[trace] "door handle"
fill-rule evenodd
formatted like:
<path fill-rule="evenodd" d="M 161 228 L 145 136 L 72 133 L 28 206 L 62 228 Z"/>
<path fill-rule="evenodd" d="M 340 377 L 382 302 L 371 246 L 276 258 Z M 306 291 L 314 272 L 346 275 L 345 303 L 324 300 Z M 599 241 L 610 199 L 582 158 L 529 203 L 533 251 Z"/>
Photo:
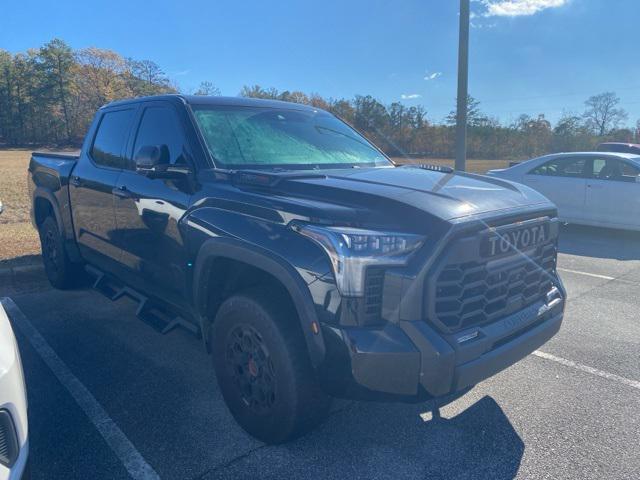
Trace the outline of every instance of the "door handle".
<path fill-rule="evenodd" d="M 123 186 L 113 188 L 112 193 L 116 196 L 124 199 L 133 197 L 133 195 L 131 191 L 129 191 L 125 185 L 121 185 Z"/>
<path fill-rule="evenodd" d="M 588 189 L 589 188 L 597 189 L 601 189 L 604 187 L 601 185 L 591 184 L 587 184 Z"/>
<path fill-rule="evenodd" d="M 82 182 L 79 176 L 74 175 L 70 177 L 70 182 L 73 186 L 77 187 L 81 186 Z"/>

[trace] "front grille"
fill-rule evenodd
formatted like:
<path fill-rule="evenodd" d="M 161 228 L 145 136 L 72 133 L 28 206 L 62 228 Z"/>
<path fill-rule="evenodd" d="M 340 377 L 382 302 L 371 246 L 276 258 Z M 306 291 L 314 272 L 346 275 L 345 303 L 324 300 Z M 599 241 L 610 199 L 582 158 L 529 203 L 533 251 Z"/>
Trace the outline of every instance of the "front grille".
<path fill-rule="evenodd" d="M 441 327 L 450 332 L 490 323 L 517 311 L 543 298 L 552 286 L 552 279 L 555 274 L 557 252 L 555 236 L 546 243 L 521 253 L 516 253 L 497 259 L 480 259 L 477 254 L 470 260 L 468 252 L 471 243 L 477 244 L 477 236 L 474 243 L 470 237 L 458 244 L 459 248 L 467 250 L 467 255 L 457 255 L 455 251 L 446 256 L 434 273 L 431 284 L 430 309 L 430 315 Z"/>

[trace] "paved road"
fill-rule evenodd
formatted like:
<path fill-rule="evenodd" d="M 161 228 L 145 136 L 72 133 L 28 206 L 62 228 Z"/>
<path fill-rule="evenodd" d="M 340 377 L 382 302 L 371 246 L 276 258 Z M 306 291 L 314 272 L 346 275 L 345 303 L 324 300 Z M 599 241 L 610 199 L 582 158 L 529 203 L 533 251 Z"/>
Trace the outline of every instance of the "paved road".
<path fill-rule="evenodd" d="M 113 303 L 91 290 L 63 292 L 51 290 L 34 271 L 17 272 L 0 280 L 0 296 L 10 295 L 24 316 L 15 323 L 28 385 L 33 473 L 35 479 L 85 479 L 128 478 L 132 471 L 140 478 L 195 479 L 234 478 L 577 478 L 640 478 L 640 235 L 578 228 L 563 230 L 559 265 L 570 296 L 563 330 L 536 354 L 482 384 L 442 410 L 442 419 L 429 419 L 429 406 L 337 401 L 330 417 L 318 430 L 291 444 L 270 448 L 248 437 L 232 420 L 217 389 L 209 361 L 197 339 L 179 330 L 162 337 L 134 317 L 134 303 L 124 300 Z"/>

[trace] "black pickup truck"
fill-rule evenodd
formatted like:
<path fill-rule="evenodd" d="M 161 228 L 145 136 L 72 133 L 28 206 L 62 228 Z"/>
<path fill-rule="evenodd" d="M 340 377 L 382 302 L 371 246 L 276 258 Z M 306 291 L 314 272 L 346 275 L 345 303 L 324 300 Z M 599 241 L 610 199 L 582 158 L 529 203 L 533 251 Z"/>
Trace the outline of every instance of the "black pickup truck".
<path fill-rule="evenodd" d="M 90 271 L 96 285 L 115 298 L 126 294 L 141 301 L 139 314 L 164 331 L 181 324 L 198 334 L 212 356 L 217 380 L 231 413 L 246 431 L 268 443 L 284 442 L 314 427 L 327 413 L 331 397 L 409 401 L 448 398 L 513 364 L 550 339 L 561 327 L 566 293 L 556 271 L 558 225 L 555 206 L 532 189 L 505 181 L 428 165 L 398 166 L 350 126 L 323 110 L 297 104 L 240 98 L 161 96 L 114 102 L 99 109 L 78 156 L 34 153 L 29 166 L 33 221 L 40 233 L 45 270 L 54 287 L 70 287 Z"/>

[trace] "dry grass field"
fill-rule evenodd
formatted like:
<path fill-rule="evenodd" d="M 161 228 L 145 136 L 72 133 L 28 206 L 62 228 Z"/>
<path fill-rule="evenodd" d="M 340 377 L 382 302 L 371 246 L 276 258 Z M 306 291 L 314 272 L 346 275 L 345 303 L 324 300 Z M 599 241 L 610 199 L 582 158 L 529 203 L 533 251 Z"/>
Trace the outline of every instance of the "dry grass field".
<path fill-rule="evenodd" d="M 492 169 L 505 168 L 509 166 L 509 160 L 478 160 L 472 159 L 467 161 L 467 171 L 471 173 L 476 173 L 483 174 Z M 418 158 L 407 159 L 399 157 L 393 157 L 394 161 L 400 164 L 405 164 L 409 163 L 418 164 L 431 164 L 444 165 L 453 167 L 454 163 L 453 159 Z"/>
<path fill-rule="evenodd" d="M 37 232 L 33 228 L 29 220 L 30 202 L 27 184 L 27 169 L 31 151 L 24 150 L 1 150 L 0 155 L 0 200 L 3 204 L 4 210 L 0 216 L 0 265 L 5 264 L 8 260 L 27 255 L 39 254 L 40 250 Z"/>
<path fill-rule="evenodd" d="M 0 150 L 0 200 L 4 205 L 4 210 L 0 217 L 0 265 L 19 262 L 21 257 L 40 254 L 40 250 L 37 232 L 32 227 L 29 216 L 30 204 L 27 185 L 27 169 L 31 150 Z M 476 173 L 483 173 L 492 168 L 502 168 L 507 166 L 508 161 L 494 160 L 468 160 L 468 171 Z M 426 163 L 448 165 L 453 166 L 453 160 L 445 159 L 428 159 L 411 159 L 409 163 Z M 396 158 L 397 163 L 408 163 L 406 159 Z"/>

